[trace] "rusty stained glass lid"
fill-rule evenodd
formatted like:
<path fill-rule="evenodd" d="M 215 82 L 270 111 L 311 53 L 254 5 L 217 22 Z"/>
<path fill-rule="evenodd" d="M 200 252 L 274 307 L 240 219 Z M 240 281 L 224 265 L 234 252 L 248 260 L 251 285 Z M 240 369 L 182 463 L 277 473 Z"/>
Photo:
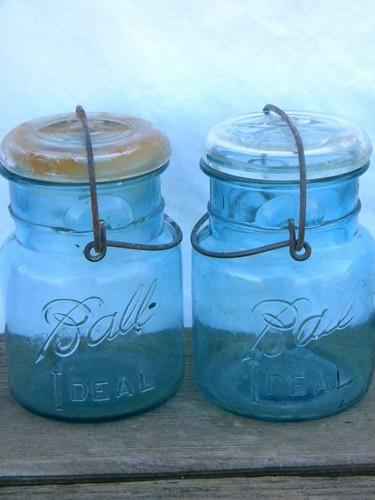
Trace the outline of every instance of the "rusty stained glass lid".
<path fill-rule="evenodd" d="M 2 159 L 4 168 L 9 172 L 21 177 L 52 183 L 88 183 L 87 153 L 84 138 L 82 124 L 75 113 L 46 116 L 26 122 L 13 129 L 2 142 Z M 96 178 L 99 183 L 136 177 L 157 170 L 169 161 L 170 147 L 167 137 L 147 121 L 136 117 L 106 113 L 87 113 L 88 124 L 92 142 L 95 162 Z"/>

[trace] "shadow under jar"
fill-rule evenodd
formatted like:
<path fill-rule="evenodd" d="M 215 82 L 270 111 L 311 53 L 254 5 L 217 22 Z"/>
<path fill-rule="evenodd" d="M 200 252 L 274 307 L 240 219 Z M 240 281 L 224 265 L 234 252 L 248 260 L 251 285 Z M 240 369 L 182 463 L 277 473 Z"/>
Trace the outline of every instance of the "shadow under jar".
<path fill-rule="evenodd" d="M 357 222 L 360 205 L 358 197 L 359 176 L 368 168 L 371 145 L 366 135 L 351 122 L 320 114 L 294 112 L 289 115 L 299 132 L 305 149 L 307 180 L 306 240 L 312 248 L 312 254 L 303 262 L 292 259 L 287 247 L 240 258 L 219 258 L 203 255 L 201 251 L 224 252 L 243 251 L 289 239 L 288 219 L 299 221 L 300 183 L 300 167 L 291 130 L 275 113 L 254 113 L 229 120 L 213 128 L 208 135 L 200 167 L 210 178 L 209 225 L 193 231 L 195 240 L 193 256 L 193 338 L 195 373 L 202 391 L 213 402 L 235 413 L 266 420 L 295 420 L 314 419 L 334 414 L 351 406 L 365 394 L 372 377 L 375 351 L 374 284 L 374 242 L 368 231 Z"/>
<path fill-rule="evenodd" d="M 74 113 L 37 119 L 21 125 L 9 133 L 3 142 L 3 164 L 1 172 L 10 182 L 10 210 L 17 230 L 2 247 L 1 266 L 6 283 L 4 293 L 9 384 L 16 401 L 30 410 L 54 418 L 72 420 L 98 420 L 124 416 L 147 410 L 170 398 L 178 388 L 183 372 L 182 292 L 180 250 L 177 244 L 171 249 L 156 251 L 113 248 L 109 247 L 103 259 L 93 263 L 86 259 L 82 251 L 93 240 L 91 204 L 86 153 L 82 124 Z M 87 122 L 93 144 L 100 218 L 105 222 L 108 240 L 158 245 L 178 240 L 175 225 L 164 218 L 164 203 L 160 189 L 160 175 L 168 164 L 170 149 L 167 138 L 147 122 L 138 118 L 102 113 L 89 113 Z"/>

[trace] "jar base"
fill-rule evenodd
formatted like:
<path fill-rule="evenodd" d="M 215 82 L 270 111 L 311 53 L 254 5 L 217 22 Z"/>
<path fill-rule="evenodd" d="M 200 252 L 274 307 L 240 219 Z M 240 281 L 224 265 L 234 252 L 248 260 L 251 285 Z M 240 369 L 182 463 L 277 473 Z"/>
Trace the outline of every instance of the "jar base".
<path fill-rule="evenodd" d="M 293 412 L 285 413 L 283 415 L 283 408 L 279 408 L 277 415 L 275 414 L 268 413 L 264 411 L 258 413 L 249 411 L 244 411 L 225 404 L 221 401 L 219 401 L 212 395 L 208 394 L 206 390 L 199 386 L 201 392 L 206 400 L 223 410 L 240 416 L 261 421 L 274 422 L 299 422 L 317 420 L 331 417 L 339 414 L 351 408 L 356 405 L 366 396 L 370 383 L 366 388 L 358 397 L 347 403 L 339 408 L 335 407 L 320 414 L 312 413 L 308 413 L 290 414 Z"/>
<path fill-rule="evenodd" d="M 77 356 L 54 356 L 50 353 L 39 362 L 38 357 L 38 341 L 29 342 L 27 338 L 7 332 L 8 378 L 9 386 L 15 400 L 28 410 L 57 420 L 89 422 L 94 421 L 110 420 L 144 412 L 160 404 L 174 394 L 181 383 L 183 372 L 183 339 L 178 330 L 172 329 L 148 334 L 125 337 L 122 343 L 116 345 L 111 342 L 101 344 L 99 348 L 86 347 L 81 349 Z"/>
<path fill-rule="evenodd" d="M 143 408 L 128 412 L 121 412 L 111 415 L 106 416 L 82 417 L 83 416 L 76 417 L 65 415 L 61 415 L 49 412 L 44 412 L 34 408 L 23 402 L 15 396 L 12 390 L 10 389 L 13 398 L 21 407 L 30 412 L 41 417 L 55 420 L 76 423 L 89 423 L 113 421 L 133 417 L 153 410 L 164 404 L 176 394 L 182 383 L 182 378 L 164 397 L 157 401 L 152 402 L 150 405 Z"/>
<path fill-rule="evenodd" d="M 232 412 L 252 418 L 271 421 L 298 421 L 318 419 L 339 413 L 353 405 L 364 396 L 372 379 L 374 351 L 373 319 L 369 323 L 335 330 L 317 340 L 312 340 L 304 345 L 297 345 L 292 332 L 274 333 L 261 341 L 254 334 L 243 332 L 214 329 L 196 322 L 194 333 L 194 363 L 196 376 L 203 394 L 220 407 Z"/>

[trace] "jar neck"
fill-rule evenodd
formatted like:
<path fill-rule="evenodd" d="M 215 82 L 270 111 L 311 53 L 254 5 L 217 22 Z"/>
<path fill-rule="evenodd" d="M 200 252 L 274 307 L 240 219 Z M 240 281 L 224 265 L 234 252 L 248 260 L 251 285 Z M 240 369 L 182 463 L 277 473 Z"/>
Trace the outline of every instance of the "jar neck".
<path fill-rule="evenodd" d="M 288 227 L 288 219 L 294 219 L 297 225 L 299 220 L 299 202 L 300 192 L 298 183 L 288 184 L 279 184 L 242 182 L 210 177 L 210 196 L 209 209 L 211 230 L 214 236 L 223 237 L 223 234 L 232 231 L 255 232 L 264 234 L 281 230 L 285 232 Z M 339 178 L 332 180 L 309 182 L 307 186 L 306 225 L 307 231 L 324 230 L 333 225 L 347 224 L 354 228 L 357 224 L 357 215 L 360 206 L 358 196 L 359 181 L 357 176 Z"/>
<path fill-rule="evenodd" d="M 90 190 L 88 185 L 70 185 L 44 184 L 12 179 L 10 183 L 10 212 L 15 221 L 17 239 L 25 246 L 41 251 L 68 250 L 83 252 L 82 248 L 93 239 Z M 97 183 L 97 193 L 100 218 L 105 221 L 108 239 L 119 239 L 125 241 L 146 243 L 159 236 L 163 227 L 164 201 L 161 195 L 159 173 L 153 173 L 138 178 L 108 183 Z"/>

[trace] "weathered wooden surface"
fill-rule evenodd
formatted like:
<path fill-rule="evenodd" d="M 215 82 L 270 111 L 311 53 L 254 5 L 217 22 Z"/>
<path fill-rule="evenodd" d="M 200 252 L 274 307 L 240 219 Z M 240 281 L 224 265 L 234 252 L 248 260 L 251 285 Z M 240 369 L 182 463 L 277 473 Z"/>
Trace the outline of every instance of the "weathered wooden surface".
<path fill-rule="evenodd" d="M 178 394 L 162 406 L 144 415 L 113 422 L 92 424 L 64 423 L 46 419 L 29 413 L 14 402 L 7 388 L 3 339 L 0 343 L 0 484 L 8 487 L 1 491 L 10 498 L 17 498 L 18 490 L 9 487 L 28 487 L 36 496 L 48 484 L 58 492 L 64 487 L 68 498 L 76 491 L 90 497 L 90 487 L 106 493 L 106 488 L 123 487 L 128 497 L 150 482 L 155 485 L 155 497 L 176 497 L 180 487 L 182 493 L 196 487 L 198 498 L 202 487 L 202 498 L 210 498 L 210 488 L 216 498 L 224 497 L 230 487 L 238 497 L 243 496 L 241 488 L 255 489 L 259 485 L 266 484 L 276 491 L 279 483 L 285 489 L 289 483 L 292 489 L 307 480 L 324 499 L 326 485 L 341 485 L 340 480 L 312 477 L 322 475 L 372 475 L 375 471 L 375 384 L 363 401 L 350 410 L 334 417 L 312 422 L 275 424 L 248 419 L 225 412 L 205 401 L 197 391 L 192 377 L 189 354 L 184 384 Z M 339 488 L 358 488 L 358 496 L 375 490 L 373 477 L 348 477 Z M 292 476 L 310 476 L 308 480 L 292 479 Z M 150 493 L 145 490 L 145 498 L 153 498 Z M 82 482 L 99 484 L 77 485 Z M 66 483 L 62 486 L 51 486 L 58 483 Z M 284 477 L 279 480 L 271 475 Z M 205 493 L 205 485 L 211 485 Z M 111 482 L 120 482 L 116 487 Z"/>
<path fill-rule="evenodd" d="M 375 498 L 375 478 L 370 476 L 351 478 L 324 478 L 282 477 L 200 479 L 180 480 L 166 480 L 89 484 L 63 485 L 41 485 L 29 487 L 6 487 L 0 491 L 0 498 L 15 500 L 26 498 L 33 500 L 42 498 L 53 499 L 71 499 L 90 500 L 94 498 L 100 498 L 108 500 L 119 499 L 141 499 L 148 500 L 179 499 L 219 499 L 244 500 L 248 499 L 265 500 L 279 499 L 284 500 L 306 499 L 311 500 L 327 500 L 344 499 L 367 500 Z"/>

